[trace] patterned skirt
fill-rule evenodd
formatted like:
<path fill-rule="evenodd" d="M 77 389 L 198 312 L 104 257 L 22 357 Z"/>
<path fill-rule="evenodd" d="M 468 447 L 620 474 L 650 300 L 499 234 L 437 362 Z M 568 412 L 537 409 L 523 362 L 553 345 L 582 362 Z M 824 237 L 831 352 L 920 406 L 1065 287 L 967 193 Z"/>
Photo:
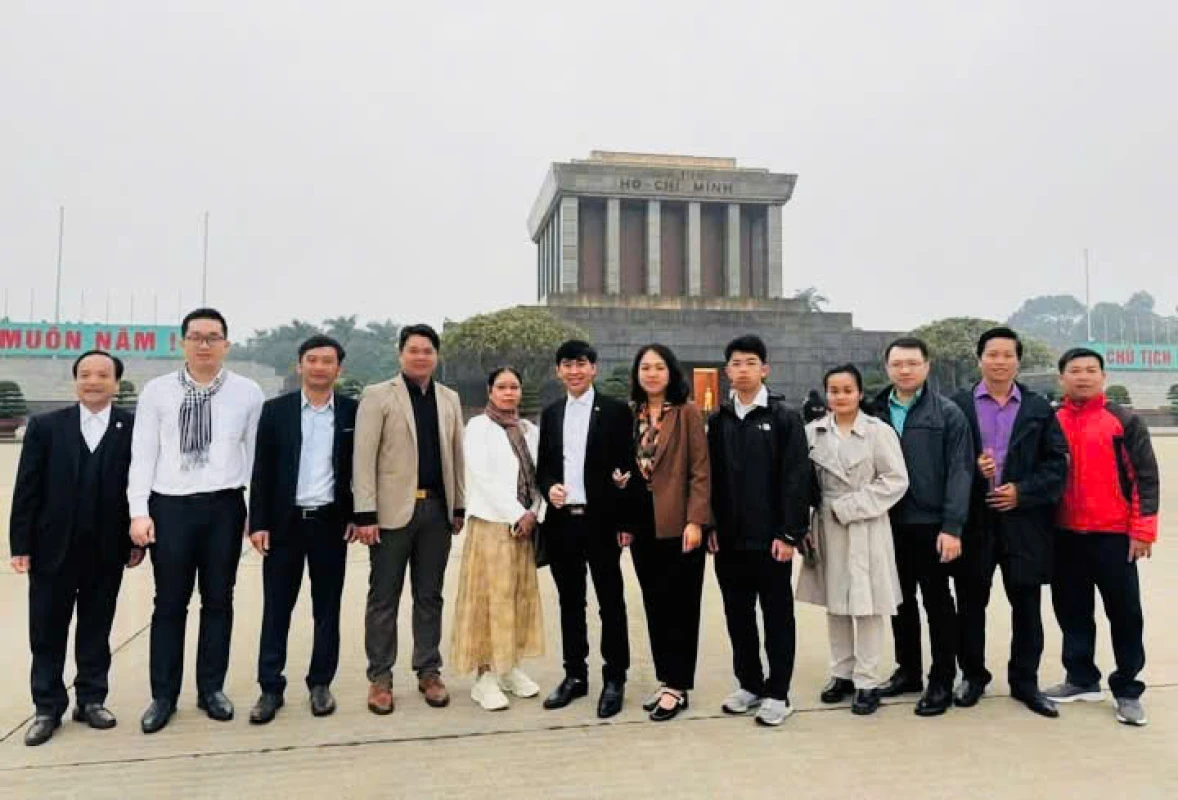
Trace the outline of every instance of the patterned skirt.
<path fill-rule="evenodd" d="M 510 525 L 469 518 L 465 527 L 466 534 L 452 634 L 450 661 L 459 672 L 471 673 L 481 666 L 489 666 L 495 674 L 506 674 L 524 658 L 544 655 L 544 631 L 533 539 L 512 538 Z"/>

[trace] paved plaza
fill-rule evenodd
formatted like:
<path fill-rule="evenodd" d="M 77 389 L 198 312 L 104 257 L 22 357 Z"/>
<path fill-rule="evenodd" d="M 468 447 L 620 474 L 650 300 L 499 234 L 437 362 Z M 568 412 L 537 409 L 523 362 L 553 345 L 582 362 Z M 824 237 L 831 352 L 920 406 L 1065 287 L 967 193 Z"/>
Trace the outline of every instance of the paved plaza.
<path fill-rule="evenodd" d="M 139 733 L 139 716 L 149 701 L 147 674 L 152 585 L 149 562 L 126 576 L 112 638 L 115 651 L 108 705 L 121 721 L 115 730 L 100 733 L 67 721 L 51 742 L 39 748 L 24 747 L 21 736 L 32 712 L 28 693 L 27 580 L 7 569 L 8 506 L 19 446 L 0 444 L 0 543 L 5 565 L 0 582 L 0 798 L 163 798 L 389 798 L 408 797 L 567 798 L 686 797 L 875 798 L 1178 798 L 1178 640 L 1172 635 L 1178 590 L 1178 436 L 1155 438 L 1163 473 L 1163 515 L 1158 553 L 1141 569 L 1146 613 L 1148 728 L 1133 729 L 1114 723 L 1111 703 L 1063 707 L 1061 720 L 1041 719 L 1008 698 L 1004 664 L 1009 636 L 1009 613 L 998 581 L 990 611 L 989 666 L 997 677 L 987 697 L 975 710 L 954 709 L 938 720 L 913 716 L 914 697 L 888 702 L 875 717 L 854 718 L 847 707 L 824 708 L 816 698 L 827 675 L 826 628 L 822 609 L 798 606 L 798 658 L 792 696 L 799 713 L 775 731 L 755 727 L 751 719 L 723 716 L 718 705 L 733 684 L 721 600 L 710 567 L 705 589 L 700 662 L 690 711 L 667 725 L 650 724 L 638 705 L 654 683 L 638 586 L 626 557 L 633 663 L 625 712 L 605 723 L 595 718 L 596 679 L 589 698 L 559 712 L 542 711 L 539 698 L 515 702 L 508 712 L 484 713 L 469 698 L 472 676 L 446 675 L 455 700 L 443 711 L 426 707 L 407 668 L 409 635 L 405 634 L 396 677 L 397 711 L 386 718 L 366 711 L 362 623 L 368 571 L 365 549 L 353 545 L 344 599 L 342 661 L 334 687 L 340 708 L 333 717 L 312 718 L 301 683 L 310 652 L 310 614 L 306 586 L 292 625 L 287 705 L 270 726 L 251 727 L 246 716 L 258 692 L 254 679 L 262 601 L 260 558 L 251 552 L 242 559 L 238 579 L 233 653 L 227 691 L 238 707 L 236 720 L 216 723 L 195 709 L 193 670 L 198 599 L 191 605 L 185 687 L 179 712 L 166 730 L 150 738 Z M 546 569 L 542 575 L 549 654 L 524 668 L 548 691 L 560 678 L 556 592 Z M 1047 643 L 1041 678 L 1045 686 L 1059 678 L 1060 636 L 1045 596 Z M 1101 622 L 1100 666 L 1112 669 L 1107 627 Z M 461 550 L 455 547 L 448 580 L 455 585 Z M 402 607 L 402 630 L 409 632 L 408 590 Z"/>

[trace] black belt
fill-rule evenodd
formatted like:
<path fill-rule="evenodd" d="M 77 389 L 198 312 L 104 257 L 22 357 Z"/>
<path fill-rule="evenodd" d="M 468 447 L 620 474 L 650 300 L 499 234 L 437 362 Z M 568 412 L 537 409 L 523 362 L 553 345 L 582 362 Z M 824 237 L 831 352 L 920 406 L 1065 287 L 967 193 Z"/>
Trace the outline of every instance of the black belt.
<path fill-rule="evenodd" d="M 314 520 L 327 518 L 333 516 L 335 511 L 336 505 L 334 503 L 315 507 L 295 507 L 295 515 L 302 520 Z"/>
<path fill-rule="evenodd" d="M 572 505 L 565 505 L 563 508 L 569 516 L 585 516 L 588 512 L 588 506 L 585 504 L 574 504 Z"/>

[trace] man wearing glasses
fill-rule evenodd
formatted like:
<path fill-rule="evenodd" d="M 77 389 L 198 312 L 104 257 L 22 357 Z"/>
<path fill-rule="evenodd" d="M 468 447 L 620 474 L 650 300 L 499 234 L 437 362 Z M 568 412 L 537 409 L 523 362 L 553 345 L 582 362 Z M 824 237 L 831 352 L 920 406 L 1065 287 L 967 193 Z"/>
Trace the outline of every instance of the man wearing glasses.
<path fill-rule="evenodd" d="M 201 605 L 196 674 L 197 706 L 215 720 L 227 721 L 233 718 L 234 707 L 222 691 L 228 665 L 233 613 L 233 591 L 246 521 L 244 488 L 250 480 L 258 422 L 264 398 L 257 383 L 222 368 L 229 346 L 225 317 L 212 308 L 200 308 L 188 314 L 182 322 L 184 366 L 146 383 L 138 402 L 127 493 L 132 520 L 130 535 L 136 546 L 150 548 L 154 571 L 155 595 L 150 647 L 150 676 L 153 701 L 141 719 L 143 733 L 154 733 L 166 726 L 175 710 L 181 688 L 187 611 L 194 585 L 199 581 Z"/>

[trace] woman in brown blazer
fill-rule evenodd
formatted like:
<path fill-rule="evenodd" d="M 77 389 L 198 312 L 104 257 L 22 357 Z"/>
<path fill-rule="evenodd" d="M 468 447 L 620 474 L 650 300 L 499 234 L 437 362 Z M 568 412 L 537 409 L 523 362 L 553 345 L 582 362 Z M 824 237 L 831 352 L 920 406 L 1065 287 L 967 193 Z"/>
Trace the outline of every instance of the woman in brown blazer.
<path fill-rule="evenodd" d="M 688 707 L 688 693 L 693 687 L 697 656 L 704 566 L 703 527 L 709 523 L 709 499 L 710 493 L 708 451 L 702 415 L 697 406 L 688 400 L 689 392 L 680 364 L 672 352 L 661 344 L 644 346 L 635 357 L 631 376 L 631 397 L 635 415 L 634 442 L 634 465 L 629 473 L 614 475 L 617 485 L 627 488 L 629 532 L 619 535 L 621 546 L 629 546 L 642 591 L 656 674 L 661 686 L 644 705 L 653 721 L 668 721 Z"/>

